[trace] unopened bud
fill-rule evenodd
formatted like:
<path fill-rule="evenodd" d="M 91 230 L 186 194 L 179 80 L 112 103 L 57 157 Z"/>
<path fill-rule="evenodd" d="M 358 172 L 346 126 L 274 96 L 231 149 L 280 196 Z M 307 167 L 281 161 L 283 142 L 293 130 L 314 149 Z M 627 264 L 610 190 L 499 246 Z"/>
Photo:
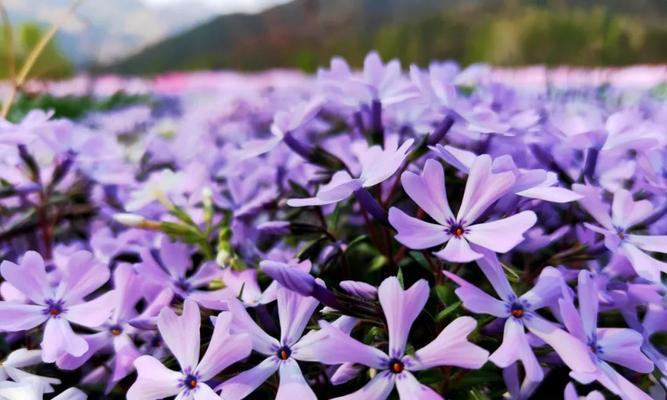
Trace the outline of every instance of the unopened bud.
<path fill-rule="evenodd" d="M 139 227 L 147 221 L 147 219 L 140 215 L 128 213 L 118 213 L 113 215 L 113 219 L 120 224 L 132 227 Z"/>

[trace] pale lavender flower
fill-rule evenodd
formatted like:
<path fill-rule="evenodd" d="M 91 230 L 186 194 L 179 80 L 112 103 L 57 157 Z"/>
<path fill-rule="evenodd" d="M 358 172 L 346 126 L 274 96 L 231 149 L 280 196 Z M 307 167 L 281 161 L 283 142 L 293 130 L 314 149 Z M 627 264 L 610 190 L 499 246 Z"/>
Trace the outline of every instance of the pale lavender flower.
<path fill-rule="evenodd" d="M 373 379 L 356 392 L 336 399 L 364 399 L 385 400 L 396 385 L 401 400 L 416 399 L 438 399 L 442 398 L 434 390 L 420 383 L 412 373 L 444 365 L 473 369 L 479 369 L 487 360 L 489 352 L 467 341 L 467 336 L 476 328 L 476 321 L 469 317 L 460 317 L 448 325 L 434 340 L 411 355 L 405 354 L 410 329 L 426 303 L 429 293 L 428 283 L 424 280 L 420 280 L 407 290 L 402 289 L 397 277 L 386 278 L 378 289 L 378 298 L 387 322 L 389 340 L 387 353 L 358 341 L 342 330 L 324 321 L 320 321 L 321 339 L 314 344 L 312 351 L 320 362 L 327 364 L 338 364 L 351 363 L 364 365 L 379 370 Z"/>
<path fill-rule="evenodd" d="M 31 379 L 42 384 L 43 393 L 52 393 L 54 390 L 52 385 L 58 385 L 62 382 L 58 379 L 36 375 L 29 372 L 23 371 L 23 368 L 35 366 L 42 362 L 42 350 L 30 350 L 21 348 L 10 353 L 5 359 L 0 362 L 0 382 L 6 381 L 10 378 L 15 382 L 20 382 L 27 379 Z"/>
<path fill-rule="evenodd" d="M 170 296 L 164 294 L 158 295 L 152 303 L 148 304 L 142 314 L 138 314 L 135 308 L 143 295 L 141 288 L 141 281 L 131 265 L 123 263 L 116 267 L 113 277 L 115 293 L 115 302 L 112 314 L 109 320 L 99 327 L 92 329 L 98 332 L 83 336 L 89 346 L 88 351 L 79 357 L 68 354 L 61 355 L 56 362 L 57 366 L 62 369 L 69 370 L 79 368 L 95 354 L 101 352 L 108 352 L 112 354 L 110 361 L 111 374 L 107 380 L 106 390 L 107 394 L 115 384 L 133 371 L 133 361 L 141 355 L 134 343 L 133 338 L 138 331 L 130 323 L 154 317 L 162 307 L 169 305 Z"/>
<path fill-rule="evenodd" d="M 374 186 L 383 182 L 394 174 L 403 163 L 414 140 L 410 138 L 398 146 L 398 140 L 387 140 L 384 148 L 378 145 L 372 146 L 358 155 L 361 166 L 361 173 L 357 178 L 353 178 L 347 171 L 337 171 L 328 183 L 320 187 L 315 197 L 307 198 L 294 198 L 287 201 L 288 205 L 293 207 L 316 206 L 336 203 L 345 200 L 358 190 Z"/>
<path fill-rule="evenodd" d="M 297 361 L 317 361 L 312 352 L 312 337 L 308 335 L 301 336 L 308 322 L 319 302 L 315 298 L 302 296 L 295 292 L 279 287 L 277 291 L 277 298 L 280 328 L 280 341 L 269 335 L 256 324 L 239 301 L 233 298 L 229 300 L 227 305 L 233 316 L 232 330 L 236 332 L 247 332 L 251 336 L 253 350 L 267 357 L 260 364 L 229 379 L 216 388 L 222 390 L 221 395 L 226 400 L 239 400 L 248 396 L 274 373 L 279 372 L 280 380 L 276 400 L 310 399 L 315 400 L 315 395 L 303 376 Z"/>
<path fill-rule="evenodd" d="M 629 233 L 632 229 L 640 225 L 651 216 L 654 210 L 653 204 L 647 200 L 634 201 L 632 193 L 624 189 L 620 189 L 615 192 L 611 207 L 611 216 L 608 207 L 601 199 L 599 190 L 591 186 L 575 185 L 573 189 L 584 196 L 580 201 L 583 208 L 597 221 L 599 225 L 584 223 L 587 228 L 604 236 L 604 242 L 607 248 L 611 251 L 621 250 L 631 263 L 637 275 L 650 281 L 657 283 L 661 282 L 661 273 L 667 273 L 667 263 L 652 257 L 647 253 L 655 252 L 667 254 L 667 235 L 646 235 Z"/>
<path fill-rule="evenodd" d="M 535 285 L 521 296 L 517 296 L 511 287 L 497 259 L 490 253 L 483 258 L 476 261 L 500 298 L 495 298 L 458 276 L 447 271 L 442 273 L 460 286 L 455 292 L 462 302 L 464 307 L 474 313 L 489 314 L 506 320 L 502 344 L 488 359 L 503 369 L 519 361 L 523 364 L 526 376 L 521 388 L 521 393 L 530 393 L 544 377 L 543 371 L 530 345 L 525 329 L 552 347 L 564 362 L 574 371 L 590 372 L 595 370 L 595 366 L 586 355 L 587 349 L 585 345 L 553 323 L 546 320 L 537 313 L 539 309 L 548 306 L 555 306 L 557 298 L 561 296 L 562 276 L 556 269 L 549 267 L 543 269 Z"/>
<path fill-rule="evenodd" d="M 320 110 L 323 102 L 321 98 L 316 97 L 307 102 L 293 106 L 288 110 L 279 111 L 275 114 L 271 128 L 272 137 L 265 139 L 261 139 L 251 140 L 243 144 L 238 153 L 239 159 L 246 159 L 256 157 L 272 150 L 285 139 L 286 135 L 291 135 L 295 131 L 308 123 L 316 117 Z"/>
<path fill-rule="evenodd" d="M 158 318 L 158 328 L 162 338 L 180 366 L 180 372 L 166 368 L 158 359 L 148 355 L 142 356 L 133 361 L 139 375 L 127 394 L 128 400 L 154 400 L 176 395 L 179 400 L 199 400 L 220 399 L 206 382 L 232 364 L 247 357 L 251 350 L 251 337 L 246 333 L 231 333 L 232 315 L 228 312 L 222 312 L 217 316 L 212 336 L 206 351 L 200 360 L 200 312 L 196 302 L 187 299 L 184 303 L 182 316 L 178 316 L 168 307 L 163 308 Z"/>
<path fill-rule="evenodd" d="M 30 304 L 6 301 L 0 301 L 0 313 L 4 316 L 0 321 L 0 330 L 11 332 L 24 331 L 45 323 L 43 337 L 41 344 L 43 362 L 53 362 L 64 353 L 81 357 L 88 349 L 88 343 L 73 331 L 70 322 L 90 328 L 101 326 L 111 315 L 115 293 L 108 292 L 90 301 L 84 299 L 109 280 L 109 271 L 107 267 L 95 262 L 91 253 L 84 251 L 76 252 L 63 269 L 63 276 L 58 286 L 54 288 L 50 285 L 43 259 L 39 253 L 29 250 L 23 257 L 19 265 L 5 260 L 0 267 L 4 279 L 26 296 Z"/>
<path fill-rule="evenodd" d="M 598 297 L 598 290 L 589 272 L 581 271 L 579 275 L 577 287 L 579 306 L 576 310 L 568 290 L 563 291 L 563 298 L 559 300 L 559 308 L 564 323 L 568 330 L 584 347 L 580 356 L 593 361 L 596 368 L 592 371 L 573 370 L 570 375 L 579 382 L 586 384 L 597 380 L 609 390 L 627 400 L 650 399 L 649 395 L 644 392 L 611 367 L 610 363 L 617 364 L 641 373 L 650 373 L 654 367 L 653 362 L 642 353 L 641 348 L 644 338 L 640 333 L 628 328 L 597 328 L 599 302 Z"/>
<path fill-rule="evenodd" d="M 396 239 L 410 249 L 424 249 L 447 243 L 445 248 L 435 253 L 439 257 L 448 261 L 459 262 L 468 262 L 482 257 L 481 253 L 470 246 L 469 241 L 480 247 L 503 253 L 512 249 L 524 239 L 523 235 L 537 220 L 535 213 L 531 211 L 524 211 L 506 218 L 479 224 L 473 224 L 489 206 L 508 192 L 515 182 L 515 176 L 510 172 L 492 173 L 491 158 L 485 154 L 477 158 L 471 168 L 461 205 L 456 218 L 450 208 L 446 195 L 444 171 L 440 163 L 432 159 L 427 160 L 421 175 L 406 171 L 401 177 L 403 188 L 413 201 L 438 223 L 436 224 L 426 222 L 409 216 L 399 209 L 392 206 L 389 212 L 389 221 L 397 231 Z"/>
<path fill-rule="evenodd" d="M 515 163 L 513 158 L 509 155 L 505 155 L 494 158 L 492 162 L 492 172 L 496 173 L 507 172 L 512 172 L 515 177 L 515 181 L 510 191 L 519 196 L 547 201 L 557 203 L 565 203 L 574 201 L 582 198 L 582 196 L 566 188 L 557 186 L 559 180 L 557 174 L 553 172 L 540 169 L 529 169 L 519 168 Z M 478 157 L 475 153 L 457 148 L 447 145 L 437 145 L 431 148 L 436 154 L 446 162 L 464 173 L 469 173 L 472 166 Z"/>
<path fill-rule="evenodd" d="M 225 299 L 225 293 L 224 289 L 208 291 L 203 289 L 213 280 L 221 277 L 222 269 L 214 262 L 210 261 L 202 263 L 194 273 L 189 273 L 193 266 L 190 248 L 185 244 L 172 241 L 167 237 L 162 237 L 158 254 L 154 254 L 147 248 L 142 249 L 140 253 L 143 262 L 137 264 L 136 269 L 142 279 L 149 285 L 155 286 L 161 290 L 167 288 L 174 294 L 184 299 L 188 298 L 196 301 L 201 305 L 207 308 L 220 310 L 222 306 L 221 300 Z"/>

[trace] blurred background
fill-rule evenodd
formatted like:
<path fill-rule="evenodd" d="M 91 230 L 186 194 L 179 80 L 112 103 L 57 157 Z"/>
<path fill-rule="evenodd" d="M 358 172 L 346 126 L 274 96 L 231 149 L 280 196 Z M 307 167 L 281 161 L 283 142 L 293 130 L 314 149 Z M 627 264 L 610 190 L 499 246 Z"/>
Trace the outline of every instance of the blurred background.
<path fill-rule="evenodd" d="M 31 75 L 40 78 L 63 78 L 78 72 L 151 75 L 169 71 L 212 69 L 260 70 L 270 68 L 296 68 L 310 71 L 328 63 L 332 56 L 341 55 L 357 66 L 369 50 L 377 49 L 384 58 L 399 57 L 405 64 L 415 62 L 424 65 L 434 59 L 454 59 L 464 64 L 486 62 L 504 66 L 537 64 L 591 66 L 667 63 L 667 0 L 291 0 L 85 0 L 67 21 L 42 55 Z M 12 35 L 19 65 L 47 29 L 70 6 L 71 0 L 1 0 L 11 23 L 0 34 L 0 78 L 7 78 L 7 34 Z"/>

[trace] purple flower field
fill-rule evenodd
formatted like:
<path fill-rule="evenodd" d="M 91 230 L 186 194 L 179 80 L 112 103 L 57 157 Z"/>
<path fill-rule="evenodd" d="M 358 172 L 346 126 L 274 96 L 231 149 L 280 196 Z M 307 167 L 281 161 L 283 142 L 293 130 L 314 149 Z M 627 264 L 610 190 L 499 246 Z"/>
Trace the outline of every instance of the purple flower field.
<path fill-rule="evenodd" d="M 413 400 L 418 399 L 665 399 L 667 381 L 667 67 L 652 66 L 605 69 L 461 67 L 452 61 L 405 67 L 370 52 L 358 71 L 338 57 L 312 75 L 283 69 L 254 74 L 226 72 L 174 73 L 149 78 L 77 77 L 67 81 L 26 83 L 26 90 L 60 99 L 88 99 L 68 115 L 62 105 L 16 105 L 0 129 L 0 400 L 158 399 L 199 400 L 279 399 Z M 115 107 L 100 107 L 121 92 L 131 100 Z"/>

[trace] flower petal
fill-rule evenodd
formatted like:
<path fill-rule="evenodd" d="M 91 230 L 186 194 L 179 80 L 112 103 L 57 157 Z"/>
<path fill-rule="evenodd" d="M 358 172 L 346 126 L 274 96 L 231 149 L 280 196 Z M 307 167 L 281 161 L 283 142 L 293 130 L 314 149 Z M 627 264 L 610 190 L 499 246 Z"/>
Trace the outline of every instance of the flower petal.
<path fill-rule="evenodd" d="M 461 263 L 465 263 L 473 261 L 483 257 L 483 255 L 473 250 L 465 239 L 461 237 L 458 238 L 454 237 L 448 241 L 447 245 L 441 251 L 433 253 L 438 257 L 447 261 Z"/>
<path fill-rule="evenodd" d="M 74 356 L 68 353 L 62 353 L 55 363 L 60 369 L 71 370 L 79 368 L 101 349 L 111 343 L 107 332 L 99 332 L 97 333 L 83 336 L 83 339 L 88 343 L 88 350 L 83 354 L 79 356 Z"/>
<path fill-rule="evenodd" d="M 475 247 L 475 250 L 480 252 L 485 256 L 475 261 L 491 284 L 498 295 L 505 301 L 509 301 L 515 298 L 516 296 L 506 276 L 502 266 L 498 259 L 497 255 L 493 252 L 488 250 Z"/>
<path fill-rule="evenodd" d="M 281 362 L 279 369 L 279 376 L 280 380 L 278 389 L 275 400 L 292 400 L 296 399 L 313 400 L 317 400 L 315 394 L 306 381 L 297 363 L 294 359 L 288 359 Z"/>
<path fill-rule="evenodd" d="M 390 223 L 398 232 L 395 239 L 409 248 L 414 249 L 426 249 L 444 243 L 450 237 L 445 231 L 443 226 L 426 222 L 409 216 L 396 207 L 392 207 L 389 211 L 388 217 Z"/>
<path fill-rule="evenodd" d="M 182 377 L 181 373 L 168 369 L 152 356 L 145 355 L 136 359 L 134 363 L 138 374 L 137 379 L 127 392 L 127 400 L 150 400 L 159 399 L 175 395 L 181 391 L 178 380 Z"/>
<path fill-rule="evenodd" d="M 49 285 L 43 258 L 40 254 L 34 251 L 27 251 L 21 261 L 20 265 L 8 261 L 4 261 L 0 264 L 0 268 L 3 278 L 20 291 L 36 304 L 44 304 L 44 301 L 52 296 L 52 291 Z"/>
<path fill-rule="evenodd" d="M 394 379 L 391 372 L 387 371 L 381 371 L 364 386 L 358 390 L 350 394 L 332 399 L 330 400 L 385 400 L 394 388 Z"/>
<path fill-rule="evenodd" d="M 254 350 L 265 355 L 273 356 L 280 347 L 280 343 L 261 329 L 250 316 L 243 305 L 236 299 L 226 299 L 227 306 L 233 317 L 233 322 L 230 329 L 234 333 L 246 333 L 250 334 L 252 342 L 252 346 Z"/>
<path fill-rule="evenodd" d="M 312 341 L 307 353 L 315 355 L 320 363 L 335 365 L 350 362 L 367 366 L 378 369 L 382 369 L 388 358 L 383 352 L 376 348 L 365 344 L 353 338 L 338 328 L 327 322 L 321 320 L 319 323 L 321 328 L 322 336 L 321 340 L 317 341 Z"/>
<path fill-rule="evenodd" d="M 661 282 L 661 273 L 667 273 L 667 263 L 658 260 L 650 256 L 632 244 L 625 242 L 621 245 L 624 253 L 639 276 L 652 282 L 660 284 Z"/>
<path fill-rule="evenodd" d="M 249 334 L 230 334 L 230 327 L 232 316 L 230 312 L 221 312 L 216 319 L 214 330 L 210 342 L 206 351 L 197 367 L 197 372 L 199 372 L 203 381 L 207 381 L 218 373 L 237 361 L 247 357 L 250 353 L 252 348 L 252 342 Z"/>
<path fill-rule="evenodd" d="M 532 333 L 552 347 L 568 367 L 574 371 L 588 373 L 593 372 L 597 369 L 591 358 L 591 352 L 587 345 L 550 322 L 549 322 L 534 314 L 529 318 L 525 319 L 525 325 Z"/>
<path fill-rule="evenodd" d="M 118 292 L 110 291 L 90 301 L 69 306 L 65 315 L 66 319 L 76 324 L 88 327 L 96 327 L 101 325 L 111 317 L 114 306 L 118 303 Z"/>
<path fill-rule="evenodd" d="M 557 203 L 566 203 L 578 200 L 580 200 L 583 196 L 566 188 L 550 186 L 539 186 L 517 192 L 516 194 L 525 197 L 537 199 Z"/>
<path fill-rule="evenodd" d="M 96 261 L 92 253 L 85 251 L 78 251 L 71 256 L 64 271 L 62 280 L 57 290 L 58 297 L 63 299 L 68 303 L 79 302 L 86 296 L 93 292 L 106 283 L 110 277 L 110 272 L 107 266 Z"/>
<path fill-rule="evenodd" d="M 632 193 L 624 189 L 618 189 L 614 194 L 612 205 L 612 221 L 615 227 L 628 228 L 642 221 L 650 215 L 654 208 L 651 202 L 647 200 L 642 200 L 635 202 L 633 199 Z"/>
<path fill-rule="evenodd" d="M 457 318 L 443 329 L 437 337 L 431 342 L 417 351 L 414 356 L 413 361 L 415 365 L 407 365 L 408 370 L 419 370 L 426 369 L 438 366 L 454 366 L 471 369 L 478 369 L 485 364 L 489 356 L 489 352 L 472 343 L 467 340 L 468 335 L 476 328 L 477 323 L 473 318 L 465 316 Z"/>
<path fill-rule="evenodd" d="M 581 271 L 578 276 L 578 284 L 577 289 L 578 293 L 579 309 L 584 332 L 587 338 L 593 337 L 597 328 L 598 312 L 598 291 L 589 271 Z"/>
<path fill-rule="evenodd" d="M 602 353 L 600 357 L 605 360 L 625 367 L 641 373 L 649 373 L 653 371 L 653 362 L 645 356 L 641 350 L 641 347 L 644 339 L 640 333 L 631 329 L 623 328 L 601 328 L 597 330 L 597 344 L 602 347 Z"/>
<path fill-rule="evenodd" d="M 523 347 L 530 346 L 527 340 L 523 323 L 514 318 L 509 318 L 505 321 L 503 339 L 501 345 L 493 352 L 489 358 L 489 360 L 501 368 L 506 368 L 521 358 L 521 352 Z"/>
<path fill-rule="evenodd" d="M 244 160 L 256 157 L 260 155 L 268 152 L 272 150 L 282 141 L 282 137 L 277 136 L 273 136 L 267 139 L 255 140 L 250 140 L 245 142 L 242 146 L 237 152 L 237 156 L 238 156 L 240 160 Z"/>
<path fill-rule="evenodd" d="M 196 391 L 194 391 L 193 396 L 194 400 L 219 400 L 222 398 L 217 394 L 216 394 L 214 390 L 206 384 L 200 383 L 198 386 Z"/>
<path fill-rule="evenodd" d="M 546 267 L 541 272 L 534 286 L 527 292 L 520 296 L 521 299 L 528 302 L 530 309 L 535 310 L 547 306 L 556 306 L 557 300 L 562 295 L 562 284 L 563 278 L 560 272 L 556 269 L 552 267 Z"/>
<path fill-rule="evenodd" d="M 408 290 L 403 290 L 397 278 L 395 277 L 389 277 L 384 280 L 378 289 L 378 298 L 381 305 L 387 322 L 389 339 L 389 355 L 395 357 L 403 357 L 409 332 L 413 323 L 422 310 L 429 296 L 429 287 L 427 281 L 422 279 L 416 282 Z"/>
<path fill-rule="evenodd" d="M 457 215 L 457 221 L 464 221 L 468 224 L 472 223 L 494 202 L 507 193 L 515 182 L 515 178 L 512 172 L 503 172 L 495 174 L 491 172 L 492 163 L 490 155 L 479 155 L 471 167 L 460 208 Z"/>
<path fill-rule="evenodd" d="M 443 270 L 442 273 L 450 279 L 460 286 L 455 291 L 455 293 L 463 303 L 465 308 L 474 313 L 490 314 L 497 317 L 504 318 L 509 315 L 509 311 L 506 306 L 505 303 L 489 295 L 485 292 L 463 279 L 454 274 Z"/>
<path fill-rule="evenodd" d="M 439 394 L 429 387 L 420 383 L 410 372 L 405 372 L 397 376 L 396 381 L 396 386 L 401 400 L 410 400 L 414 399 L 433 400 L 444 399 Z"/>
<path fill-rule="evenodd" d="M 401 177 L 401 182 L 405 191 L 411 199 L 433 219 L 442 225 L 447 225 L 449 220 L 454 218 L 453 214 L 448 203 L 446 192 L 444 172 L 442 165 L 434 159 L 428 159 L 425 164 L 421 176 L 411 172 L 404 172 Z"/>
<path fill-rule="evenodd" d="M 465 238 L 471 242 L 499 253 L 505 253 L 513 248 L 524 240 L 523 234 L 536 223 L 537 217 L 533 211 L 524 211 L 512 216 L 490 222 L 469 226 L 465 234 Z"/>
<path fill-rule="evenodd" d="M 74 333 L 69 323 L 63 318 L 50 318 L 47 322 L 45 326 L 43 338 L 41 343 L 42 351 L 42 357 L 44 362 L 49 363 L 55 362 L 64 352 L 76 357 L 82 356 L 88 349 L 88 343 L 81 337 Z"/>
<path fill-rule="evenodd" d="M 183 308 L 183 312 L 179 318 L 170 307 L 164 307 L 161 311 L 158 317 L 158 327 L 160 334 L 168 348 L 178 361 L 182 371 L 190 368 L 192 371 L 197 366 L 199 359 L 200 333 L 200 315 L 199 308 L 196 302 L 186 299 Z"/>
<path fill-rule="evenodd" d="M 189 248 L 186 244 L 173 241 L 166 236 L 164 236 L 160 242 L 159 255 L 161 263 L 174 279 L 185 277 L 186 273 L 192 266 L 192 262 Z"/>
<path fill-rule="evenodd" d="M 290 346 L 297 342 L 316 308 L 319 304 L 318 300 L 312 297 L 306 297 L 285 288 L 281 287 L 277 291 L 277 297 L 280 327 L 281 327 L 281 336 L 280 340 L 281 344 Z"/>
<path fill-rule="evenodd" d="M 277 371 L 280 365 L 279 359 L 275 356 L 271 356 L 263 361 L 258 365 L 248 370 L 242 372 L 234 376 L 215 388 L 216 391 L 221 390 L 221 397 L 225 400 L 239 400 L 246 397 Z"/>
<path fill-rule="evenodd" d="M 644 250 L 650 252 L 658 252 L 667 254 L 667 235 L 654 235 L 650 236 L 642 235 L 634 235 L 630 234 L 625 236 L 627 241 Z"/>
<path fill-rule="evenodd" d="M 44 312 L 44 306 L 38 305 L 32 305 L 19 303 L 0 301 L 0 315 L 3 315 L 0 319 L 0 331 L 13 332 L 27 330 L 35 327 L 41 324 L 49 318 Z"/>

